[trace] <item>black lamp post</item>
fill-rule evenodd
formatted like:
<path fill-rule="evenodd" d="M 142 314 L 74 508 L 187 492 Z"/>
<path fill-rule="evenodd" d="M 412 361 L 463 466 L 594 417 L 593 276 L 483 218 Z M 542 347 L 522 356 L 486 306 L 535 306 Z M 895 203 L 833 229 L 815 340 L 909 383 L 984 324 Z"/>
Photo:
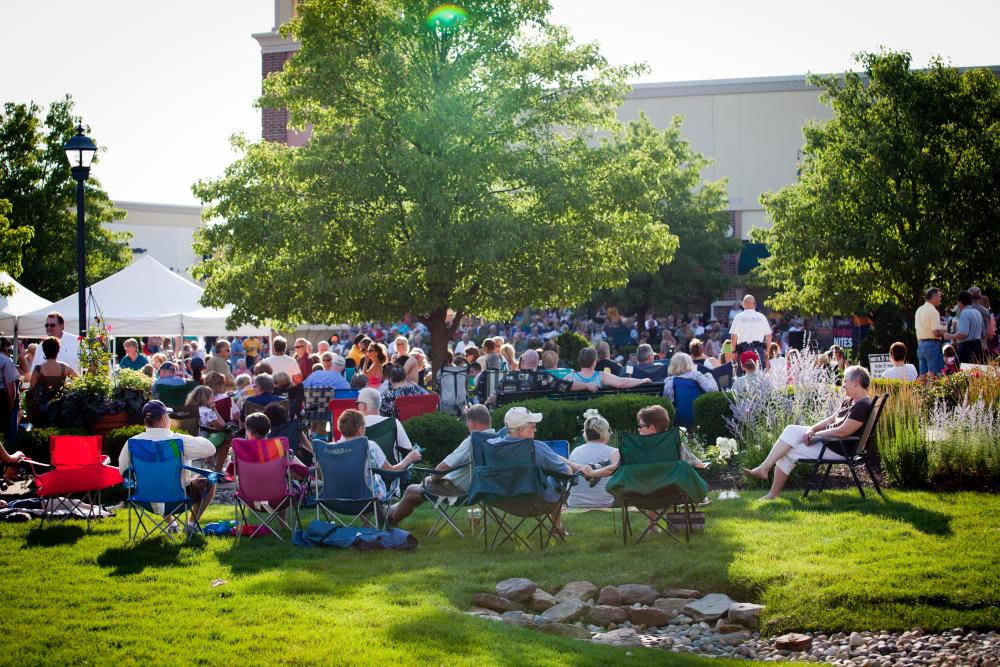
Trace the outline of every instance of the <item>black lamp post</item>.
<path fill-rule="evenodd" d="M 83 125 L 78 125 L 76 135 L 68 141 L 64 148 L 66 155 L 71 167 L 72 176 L 77 182 L 77 255 L 79 328 L 81 336 L 85 336 L 87 331 L 86 310 L 85 246 L 84 225 L 85 217 L 84 184 L 89 176 L 90 166 L 97 149 L 93 141 L 83 134 Z"/>

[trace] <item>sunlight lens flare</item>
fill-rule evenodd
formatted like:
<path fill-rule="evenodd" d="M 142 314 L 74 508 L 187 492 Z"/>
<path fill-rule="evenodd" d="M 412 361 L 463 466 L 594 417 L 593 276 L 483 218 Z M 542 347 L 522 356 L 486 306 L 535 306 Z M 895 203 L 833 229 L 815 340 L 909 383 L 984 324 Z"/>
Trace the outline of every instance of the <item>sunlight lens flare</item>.
<path fill-rule="evenodd" d="M 454 4 L 449 3 L 440 5 L 433 9 L 426 17 L 425 23 L 428 28 L 448 30 L 457 28 L 467 20 L 468 14 L 464 8 Z"/>

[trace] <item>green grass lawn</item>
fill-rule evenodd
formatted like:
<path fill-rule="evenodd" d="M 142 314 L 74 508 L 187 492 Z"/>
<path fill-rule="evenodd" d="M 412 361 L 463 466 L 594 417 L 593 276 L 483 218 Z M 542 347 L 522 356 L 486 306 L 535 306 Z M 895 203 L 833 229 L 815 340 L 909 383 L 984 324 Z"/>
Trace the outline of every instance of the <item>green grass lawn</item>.
<path fill-rule="evenodd" d="M 749 498 L 715 502 L 708 508 L 707 533 L 683 545 L 655 536 L 636 548 L 624 548 L 612 533 L 609 513 L 569 514 L 564 522 L 572 534 L 567 543 L 539 552 L 505 550 L 485 554 L 481 541 L 448 536 L 424 537 L 434 515 L 421 509 L 406 526 L 418 536 L 421 546 L 408 554 L 295 548 L 270 539 L 236 544 L 231 539 L 211 538 L 195 546 L 177 546 L 155 541 L 132 546 L 125 542 L 125 514 L 98 523 L 87 533 L 81 521 L 38 529 L 37 524 L 0 524 L 0 558 L 4 592 L 0 612 L 1 664 L 141 663 L 344 664 L 604 664 L 628 660 L 629 664 L 709 664 L 709 660 L 651 650 L 610 648 L 541 634 L 461 614 L 476 591 L 490 591 L 499 579 L 527 576 L 547 587 L 585 578 L 597 584 L 642 583 L 725 592 L 740 600 L 763 602 L 769 631 L 935 628 L 1000 628 L 1000 496 L 989 494 L 941 494 L 891 491 L 888 505 L 843 491 L 804 500 L 792 495 L 768 505 Z M 231 518 L 230 508 L 216 507 L 208 519 Z M 217 577 L 229 582 L 219 588 L 209 586 Z"/>

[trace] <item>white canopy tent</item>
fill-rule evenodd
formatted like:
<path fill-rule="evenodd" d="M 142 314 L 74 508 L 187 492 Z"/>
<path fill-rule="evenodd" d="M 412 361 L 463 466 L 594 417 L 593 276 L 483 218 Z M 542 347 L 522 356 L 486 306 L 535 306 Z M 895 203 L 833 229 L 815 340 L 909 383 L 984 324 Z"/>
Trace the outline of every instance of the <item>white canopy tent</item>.
<path fill-rule="evenodd" d="M 241 327 L 236 331 L 229 331 L 224 323 L 230 309 L 207 309 L 199 303 L 204 290 L 194 283 L 168 269 L 147 254 L 119 272 L 96 283 L 88 289 L 88 298 L 92 295 L 94 303 L 115 336 L 192 335 L 270 335 L 270 330 L 262 327 Z M 74 294 L 54 303 L 19 316 L 19 336 L 45 336 L 44 325 L 46 313 L 57 310 L 64 316 L 66 331 L 78 331 L 78 296 Z"/>
<path fill-rule="evenodd" d="M 14 290 L 10 296 L 0 298 L 0 331 L 7 335 L 13 335 L 18 327 L 18 318 L 27 313 L 49 307 L 51 302 L 39 296 L 26 288 L 4 272 L 0 272 L 0 284 L 13 284 Z"/>

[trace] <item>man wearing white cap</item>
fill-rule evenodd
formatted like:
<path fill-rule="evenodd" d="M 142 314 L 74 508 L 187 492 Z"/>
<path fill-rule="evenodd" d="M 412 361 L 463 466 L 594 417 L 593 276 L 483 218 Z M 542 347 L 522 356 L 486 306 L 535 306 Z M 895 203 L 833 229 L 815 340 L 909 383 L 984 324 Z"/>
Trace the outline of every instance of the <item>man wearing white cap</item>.
<path fill-rule="evenodd" d="M 503 438 L 491 440 L 491 443 L 513 442 L 532 438 L 534 442 L 536 463 L 545 471 L 569 475 L 580 471 L 584 468 L 559 456 L 545 443 L 534 439 L 537 424 L 543 419 L 542 413 L 533 413 L 522 407 L 513 407 L 505 414 L 504 421 L 509 434 Z M 567 535 L 561 524 L 561 514 L 562 506 L 556 480 L 550 476 L 547 480 L 547 488 L 542 496 L 545 501 L 553 505 L 551 516 L 556 529 Z"/>

